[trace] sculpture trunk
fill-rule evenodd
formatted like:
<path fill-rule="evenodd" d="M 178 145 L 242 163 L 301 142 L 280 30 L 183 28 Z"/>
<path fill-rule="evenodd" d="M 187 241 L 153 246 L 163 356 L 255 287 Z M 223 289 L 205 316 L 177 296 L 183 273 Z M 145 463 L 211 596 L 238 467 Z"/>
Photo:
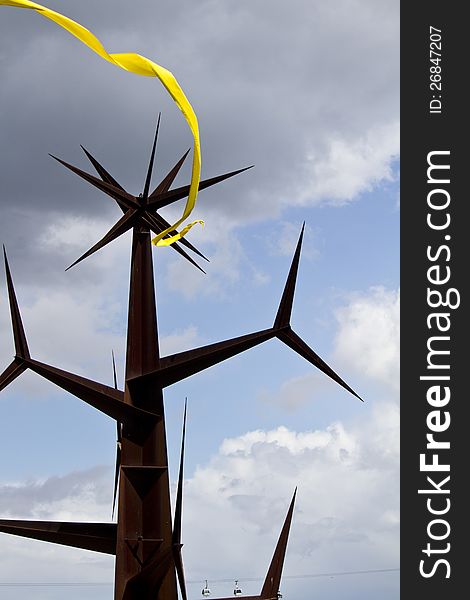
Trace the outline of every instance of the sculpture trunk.
<path fill-rule="evenodd" d="M 177 586 L 173 562 L 168 560 L 172 547 L 172 533 L 167 454 L 162 390 L 154 385 L 142 386 L 132 390 L 126 383 L 124 401 L 130 404 L 161 416 L 151 426 L 142 424 L 140 429 L 123 427 L 122 437 L 121 472 L 119 492 L 116 559 L 115 600 L 177 600 Z M 142 375 L 159 368 L 159 353 L 151 246 L 149 230 L 135 227 L 133 231 L 133 239 L 131 265 L 126 366 L 126 379 Z"/>

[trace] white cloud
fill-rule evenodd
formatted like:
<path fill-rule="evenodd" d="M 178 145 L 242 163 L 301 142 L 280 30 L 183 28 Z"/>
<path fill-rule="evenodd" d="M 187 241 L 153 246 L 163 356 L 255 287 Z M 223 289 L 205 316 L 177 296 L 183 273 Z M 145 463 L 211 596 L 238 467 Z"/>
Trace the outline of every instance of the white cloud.
<path fill-rule="evenodd" d="M 269 248 L 273 254 L 278 255 L 292 257 L 299 239 L 301 228 L 298 222 L 294 223 L 287 221 L 279 221 L 273 229 L 273 233 L 268 242 Z M 315 258 L 319 255 L 319 251 L 315 246 L 315 234 L 311 227 L 306 224 L 302 247 L 302 257 L 311 259 Z"/>
<path fill-rule="evenodd" d="M 41 233 L 38 240 L 39 244 L 45 247 L 63 252 L 64 247 L 68 250 L 68 246 L 73 247 L 73 251 L 77 252 L 87 247 L 87 244 L 92 245 L 102 237 L 110 227 L 109 219 L 94 219 L 85 217 L 69 216 L 62 216 L 58 215 L 56 219 L 47 226 Z"/>
<path fill-rule="evenodd" d="M 263 577 L 265 573 L 294 489 L 299 486 L 285 573 L 296 574 L 372 568 L 394 568 L 398 561 L 398 488 L 397 484 L 398 424 L 396 406 L 384 404 L 371 418 L 359 427 L 347 427 L 337 422 L 322 430 L 297 432 L 281 427 L 269 431 L 255 430 L 238 437 L 225 439 L 209 464 L 198 467 L 195 473 L 185 484 L 184 518 L 185 565 L 188 578 Z M 39 481 L 19 482 L 0 485 L 0 509 L 3 516 L 28 518 L 78 520 L 108 520 L 111 497 L 111 469 L 97 468 Z M 57 580 L 56 572 L 64 572 L 72 580 L 82 577 L 84 559 L 88 561 L 97 581 L 112 580 L 112 562 L 103 563 L 99 555 L 41 545 L 46 552 L 32 569 L 42 568 L 42 579 Z M 13 568 L 9 578 L 21 577 L 19 567 L 23 558 L 38 550 L 38 543 L 30 540 L 17 541 L 2 535 L 0 543 L 9 553 L 9 563 L 0 565 L 0 576 L 5 577 L 5 568 Z"/>
<path fill-rule="evenodd" d="M 198 334 L 198 331 L 196 327 L 191 325 L 183 330 L 172 333 L 163 337 L 160 341 L 161 351 L 162 355 L 169 355 L 187 350 L 201 344 L 201 340 Z"/>
<path fill-rule="evenodd" d="M 125 342 L 125 333 L 122 319 L 125 314 L 121 303 L 113 300 L 117 291 L 113 288 L 106 290 L 105 284 L 97 289 L 92 286 L 83 286 L 77 293 L 74 289 L 48 289 L 47 293 L 43 290 L 34 289 L 34 297 L 29 304 L 22 303 L 20 294 L 18 294 L 24 324 L 32 356 L 36 359 L 79 374 L 84 373 L 89 377 L 110 385 L 112 381 L 111 350 L 115 351 L 119 384 L 122 389 L 123 361 Z M 191 325 L 183 329 L 170 332 L 160 338 L 162 354 L 171 354 L 188 349 L 201 343 L 197 328 Z M 12 360 L 14 353 L 13 335 L 11 331 L 8 303 L 4 294 L 0 297 L 0 328 L 5 332 L 0 341 L 0 354 L 1 368 L 7 366 Z M 34 395 L 45 393 L 58 392 L 58 388 L 34 375 L 25 374 L 12 384 L 10 390 L 21 390 Z M 104 292 L 108 293 L 103 301 Z"/>
<path fill-rule="evenodd" d="M 399 341 L 400 295 L 399 291 L 387 290 L 382 287 L 374 287 L 367 293 L 352 295 L 347 304 L 336 311 L 338 326 L 334 342 L 333 358 L 326 361 L 342 376 L 350 369 L 361 375 L 364 383 L 371 379 L 380 384 L 387 397 L 395 397 L 399 387 Z M 335 384 L 321 373 L 315 371 L 286 380 L 277 391 L 261 391 L 257 398 L 267 404 L 275 404 L 288 410 L 293 411 L 315 400 Z M 362 387 L 357 383 L 352 386 L 358 390 Z"/>
<path fill-rule="evenodd" d="M 178 257 L 169 263 L 167 274 L 167 283 L 170 289 L 181 293 L 187 298 L 192 298 L 199 295 L 222 297 L 240 280 L 242 265 L 246 263 L 246 258 L 241 244 L 232 232 L 215 227 L 213 241 L 216 242 L 215 251 L 210 258 L 210 267 L 205 275 Z M 258 277 L 255 272 L 254 279 Z"/>
<path fill-rule="evenodd" d="M 186 556 L 189 573 L 200 574 L 209 573 L 211 577 L 232 572 L 233 565 L 246 576 L 262 576 L 265 572 L 294 488 L 299 485 L 298 497 L 289 549 L 289 574 L 346 568 L 396 566 L 398 559 L 398 500 L 397 481 L 398 473 L 397 420 L 388 416 L 386 426 L 394 435 L 369 437 L 380 422 L 374 417 L 360 428 L 352 427 L 347 429 L 339 422 L 319 431 L 294 432 L 283 427 L 270 431 L 251 431 L 239 437 L 225 440 L 216 455 L 208 465 L 200 467 L 187 483 L 185 504 Z M 201 546 L 204 535 L 210 535 L 211 545 Z M 256 546 L 260 549 L 255 555 L 248 550 Z"/>
<path fill-rule="evenodd" d="M 113 348 L 119 357 L 125 339 L 117 329 L 121 306 L 111 301 L 105 305 L 101 304 L 96 296 L 89 294 L 84 297 L 80 294 L 76 298 L 72 291 L 50 289 L 48 294 L 42 294 L 34 300 L 32 304 L 25 305 L 19 300 L 24 324 L 32 356 L 38 360 L 78 373 L 87 371 L 87 376 L 110 384 L 112 380 L 111 352 Z M 14 353 L 13 334 L 3 336 L 0 351 L 0 358 L 5 366 L 11 361 Z M 44 388 L 38 381 L 38 377 L 31 378 L 22 376 L 14 386 L 21 385 L 36 393 Z M 1 325 L 3 331 L 10 332 L 9 312 L 5 301 L 2 305 Z M 45 384 L 49 390 L 54 389 L 51 384 Z"/>
<path fill-rule="evenodd" d="M 339 325 L 339 330 L 335 340 L 335 354 L 338 360 L 350 366 L 358 372 L 389 385 L 396 391 L 399 386 L 399 333 L 400 299 L 399 290 L 387 290 L 382 287 L 371 288 L 370 293 L 353 296 L 348 305 L 338 310 L 336 315 Z"/>
<path fill-rule="evenodd" d="M 327 376 L 317 371 L 289 379 L 282 384 L 276 392 L 263 390 L 258 396 L 259 400 L 267 404 L 276 404 L 288 410 L 293 411 L 316 399 L 321 397 L 325 390 L 330 384 Z"/>
<path fill-rule="evenodd" d="M 98 466 L 84 471 L 76 471 L 65 475 L 50 477 L 46 479 L 22 482 L 12 482 L 0 484 L 0 512 L 3 518 L 13 517 L 18 518 L 49 519 L 91 521 L 107 520 L 109 516 L 109 507 L 112 501 L 111 468 Z"/>
<path fill-rule="evenodd" d="M 61 476 L 56 476 L 43 480 L 19 482 L 0 483 L 0 518 L 12 518 L 46 520 L 85 521 L 109 521 L 112 498 L 112 473 L 109 467 L 95 467 L 85 471 L 78 471 Z M 3 558 L 0 564 L 0 581 L 24 582 L 29 581 L 51 582 L 66 581 L 113 581 L 113 558 L 104 555 L 67 547 L 0 534 L 0 546 Z M 53 593 L 53 588 L 46 588 L 49 594 Z M 24 564 L 28 565 L 26 574 Z"/>
<path fill-rule="evenodd" d="M 306 170 L 310 179 L 310 183 L 306 183 L 299 199 L 299 203 L 306 204 L 325 202 L 339 205 L 357 198 L 362 192 L 369 191 L 380 182 L 392 180 L 391 161 L 397 158 L 399 153 L 399 130 L 398 121 L 385 125 L 381 125 L 368 131 L 366 135 L 350 140 L 337 136 L 330 140 L 324 156 L 319 155 L 315 150 L 309 155 Z"/>

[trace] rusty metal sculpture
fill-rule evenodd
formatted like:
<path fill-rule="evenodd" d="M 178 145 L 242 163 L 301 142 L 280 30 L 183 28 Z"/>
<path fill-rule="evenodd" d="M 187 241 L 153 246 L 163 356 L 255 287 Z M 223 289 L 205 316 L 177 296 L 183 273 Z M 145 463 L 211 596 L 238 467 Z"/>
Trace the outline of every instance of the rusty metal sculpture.
<path fill-rule="evenodd" d="M 0 391 L 28 368 L 116 420 L 118 432 L 114 503 L 119 480 L 118 511 L 117 523 L 88 523 L 0 520 L 0 532 L 116 555 L 114 596 L 116 600 L 178 600 L 177 578 L 183 600 L 187 598 L 181 551 L 183 466 L 186 417 L 185 413 L 175 513 L 172 525 L 163 395 L 164 388 L 274 337 L 279 339 L 358 398 L 357 394 L 289 327 L 303 234 L 302 229 L 273 327 L 232 339 L 161 358 L 159 348 L 150 232 L 159 233 L 169 225 L 158 213 L 159 209 L 188 195 L 189 186 L 169 190 L 187 155 L 183 156 L 153 191 L 149 194 L 158 133 L 158 123 L 143 192 L 139 197 L 128 194 L 87 150 L 83 150 L 97 172 L 98 178 L 58 159 L 66 167 L 114 199 L 124 214 L 103 238 L 76 261 L 75 265 L 129 230 L 133 231 L 124 391 L 110 387 L 35 360 L 30 355 L 7 258 L 5 252 L 5 269 L 16 353 L 13 361 L 0 377 Z M 245 598 L 271 600 L 277 599 L 296 493 L 294 493 L 261 593 Z M 185 250 L 190 250 L 205 260 L 205 256 L 184 238 L 170 246 L 199 269 L 203 270 Z M 241 169 L 200 182 L 199 190 L 204 189 L 244 171 Z"/>

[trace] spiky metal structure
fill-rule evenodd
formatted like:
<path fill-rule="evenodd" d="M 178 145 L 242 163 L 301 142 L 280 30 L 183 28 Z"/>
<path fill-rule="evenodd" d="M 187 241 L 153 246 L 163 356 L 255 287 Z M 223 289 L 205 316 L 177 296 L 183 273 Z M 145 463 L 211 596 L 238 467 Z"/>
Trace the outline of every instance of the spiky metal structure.
<path fill-rule="evenodd" d="M 115 482 L 115 502 L 118 480 L 119 484 L 117 524 L 0 520 L 0 532 L 116 555 L 114 600 L 178 600 L 177 578 L 183 600 L 187 598 L 181 551 L 183 466 L 186 408 L 174 520 L 172 524 L 163 396 L 164 388 L 270 339 L 276 337 L 357 397 L 356 393 L 289 327 L 303 234 L 302 229 L 273 326 L 257 332 L 165 357 L 160 357 L 156 313 L 151 237 L 151 232 L 158 234 L 168 227 L 168 223 L 158 214 L 158 210 L 186 196 L 190 186 L 169 190 L 186 157 L 186 153 L 153 191 L 149 194 L 158 133 L 158 124 L 143 192 L 138 198 L 128 193 L 87 150 L 83 150 L 97 172 L 98 178 L 58 159 L 66 167 L 114 199 L 124 214 L 103 238 L 73 264 L 78 263 L 129 230 L 133 231 L 124 391 L 117 390 L 117 378 L 111 387 L 65 371 L 33 359 L 30 354 L 6 255 L 5 268 L 16 354 L 13 361 L 0 377 L 0 391 L 28 368 L 114 419 L 117 423 L 118 443 Z M 270 600 L 277 599 L 295 498 L 294 494 L 260 595 L 248 598 Z M 184 238 L 170 246 L 178 253 L 200 269 L 187 250 L 206 258 Z M 199 190 L 204 189 L 246 170 L 242 169 L 200 182 Z"/>

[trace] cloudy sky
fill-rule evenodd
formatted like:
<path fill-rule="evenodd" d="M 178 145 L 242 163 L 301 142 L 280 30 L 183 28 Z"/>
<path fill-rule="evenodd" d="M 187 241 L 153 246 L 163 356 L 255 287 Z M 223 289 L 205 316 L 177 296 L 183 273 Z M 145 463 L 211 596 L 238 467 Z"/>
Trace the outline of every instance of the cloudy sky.
<path fill-rule="evenodd" d="M 201 194 L 194 215 L 205 220 L 205 228 L 193 228 L 189 239 L 211 258 L 205 277 L 169 248 L 155 250 L 158 315 L 163 353 L 171 353 L 271 326 L 302 222 L 307 223 L 292 320 L 294 329 L 365 399 L 364 405 L 275 340 L 166 390 L 170 470 L 175 481 L 184 396 L 189 402 L 184 520 L 184 556 L 191 599 L 199 598 L 203 580 L 208 579 L 214 595 L 230 595 L 236 578 L 245 592 L 258 593 L 295 485 L 299 488 L 281 592 L 290 600 L 325 597 L 335 600 L 397 599 L 398 595 L 398 437 L 398 168 L 398 0 L 303 0 L 97 1 L 50 0 L 46 5 L 88 26 L 111 52 L 137 51 L 174 72 L 199 116 L 205 177 L 254 164 L 255 168 Z M 90 171 L 79 144 L 88 148 L 132 194 L 142 190 L 157 113 L 162 113 L 155 179 L 164 174 L 193 143 L 184 119 L 159 83 L 112 67 L 54 24 L 29 11 L 0 7 L 0 240 L 6 246 L 33 357 L 111 384 L 111 349 L 115 350 L 122 385 L 129 265 L 130 239 L 127 235 L 65 274 L 64 269 L 102 236 L 120 215 L 112 201 L 51 160 L 49 152 Z M 0 395 L 0 513 L 1 517 L 108 521 L 111 517 L 115 430 L 114 422 L 32 374 L 25 374 Z M 88 588 L 2 586 L 0 595 L 7 600 L 77 598 L 112 599 L 113 561 L 106 556 L 0 535 L 0 583 L 91 582 Z M 0 364 L 10 364 L 13 346 L 3 275 L 0 291 Z M 315 577 L 322 574 L 373 570 L 386 572 Z M 175 184 L 189 182 L 190 160 Z M 176 217 L 179 206 L 165 216 Z"/>

